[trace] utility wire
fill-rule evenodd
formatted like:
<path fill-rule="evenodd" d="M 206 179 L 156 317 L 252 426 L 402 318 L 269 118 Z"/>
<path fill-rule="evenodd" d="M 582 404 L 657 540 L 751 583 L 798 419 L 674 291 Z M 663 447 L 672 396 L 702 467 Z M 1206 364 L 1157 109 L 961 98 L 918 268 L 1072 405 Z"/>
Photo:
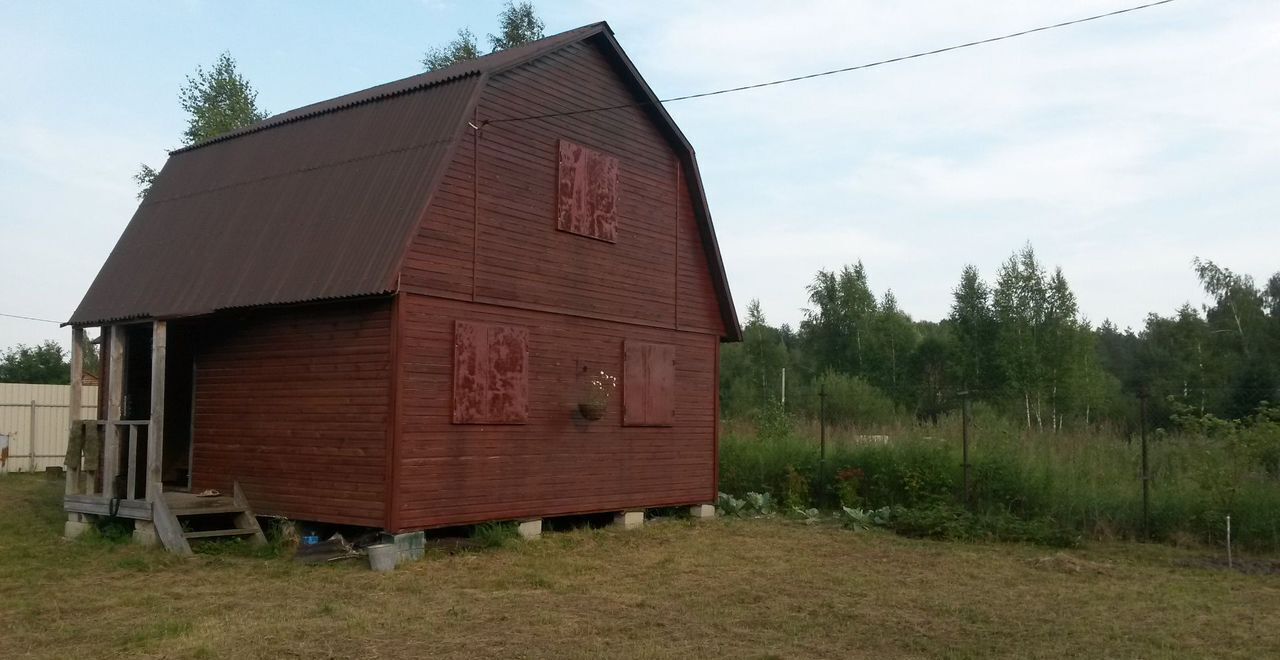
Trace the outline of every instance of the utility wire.
<path fill-rule="evenodd" d="M 50 323 L 60 324 L 63 322 L 54 320 L 6 313 L 0 313 L 0 317 L 5 317 L 26 320 Z"/>
<path fill-rule="evenodd" d="M 1176 0 L 1159 0 L 1141 5 L 1002 35 L 868 63 L 776 80 L 711 91 L 678 96 L 659 100 L 661 104 L 732 93 L 774 86 L 865 69 L 977 46 L 1120 15 L 1171 3 Z M 544 119 L 652 105 L 648 101 L 528 116 L 482 120 L 482 125 Z"/>
<path fill-rule="evenodd" d="M 987 44 L 1134 12 L 1171 3 L 1176 0 L 1159 0 L 1141 5 L 988 38 L 863 64 L 782 79 L 662 99 L 657 103 L 668 103 L 720 95 L 785 84 L 865 69 Z M 553 118 L 651 105 L 650 101 L 561 112 L 518 117 L 482 120 L 481 125 Z M 60 324 L 60 321 L 13 314 L 0 313 L 1 317 Z M 414 148 L 427 145 L 410 145 Z"/>

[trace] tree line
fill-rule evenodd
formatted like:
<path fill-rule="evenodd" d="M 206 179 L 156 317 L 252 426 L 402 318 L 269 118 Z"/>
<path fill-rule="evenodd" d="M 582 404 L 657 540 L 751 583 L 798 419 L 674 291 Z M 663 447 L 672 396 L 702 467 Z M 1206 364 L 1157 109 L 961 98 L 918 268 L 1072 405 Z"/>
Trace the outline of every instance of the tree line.
<path fill-rule="evenodd" d="M 808 307 L 798 328 L 769 325 L 757 300 L 748 304 L 743 343 L 724 346 L 721 368 L 721 408 L 726 419 L 752 418 L 781 409 L 812 418 L 823 406 L 828 421 L 875 426 L 909 418 L 930 421 L 956 409 L 964 396 L 1014 419 L 1027 428 L 1054 431 L 1067 427 L 1108 423 L 1131 429 L 1136 422 L 1139 398 L 1146 396 L 1151 422 L 1163 425 L 1179 405 L 1230 419 L 1251 415 L 1266 401 L 1280 401 L 1280 271 L 1263 284 L 1210 261 L 1195 258 L 1192 265 L 1210 302 L 1199 309 L 1188 304 L 1168 316 L 1150 313 L 1141 329 L 1121 329 L 1107 320 L 1095 327 L 1079 310 L 1077 298 L 1061 268 L 1046 269 L 1029 244 L 1011 254 L 988 284 L 975 265 L 965 266 L 953 291 L 950 315 L 938 322 L 914 320 L 900 308 L 891 290 L 876 296 L 862 262 L 834 271 L 819 270 L 807 290 Z"/>

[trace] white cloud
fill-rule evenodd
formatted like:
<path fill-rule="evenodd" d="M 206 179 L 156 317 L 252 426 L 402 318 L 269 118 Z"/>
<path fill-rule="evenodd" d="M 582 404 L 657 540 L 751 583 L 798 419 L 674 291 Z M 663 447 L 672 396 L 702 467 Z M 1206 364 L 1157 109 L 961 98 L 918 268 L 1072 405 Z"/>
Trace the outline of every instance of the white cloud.
<path fill-rule="evenodd" d="M 741 304 L 758 292 L 774 320 L 795 321 L 812 271 L 834 259 L 866 259 L 876 288 L 894 288 L 905 308 L 922 318 L 944 315 L 962 264 L 973 262 L 988 274 L 1013 250 L 1029 239 L 1050 264 L 1063 264 L 1089 317 L 1138 324 L 1149 311 L 1169 312 L 1184 300 L 1201 298 L 1188 261 L 1212 248 L 1220 261 L 1261 276 L 1280 265 L 1255 246 L 1280 244 L 1280 192 L 1264 176 L 1280 167 L 1280 13 L 1280 5 L 1256 1 L 1233 3 L 1180 3 L 1018 39 L 817 80 L 671 105 L 672 112 L 699 150 L 732 286 Z M 614 22 L 621 41 L 662 95 L 675 95 L 870 61 L 1119 8 L 1115 0 L 1063 3 L 1014 1 L 957 3 L 937 1 L 908 3 L 852 2 L 694 4 L 651 21 L 669 7 L 647 6 Z"/>
<path fill-rule="evenodd" d="M 1148 311 L 1169 312 L 1183 302 L 1203 299 L 1188 262 L 1200 254 L 1261 278 L 1280 267 L 1280 190 L 1273 183 L 1280 156 L 1280 5 L 1271 0 L 1243 0 L 1229 3 L 1186 0 L 1141 12 L 951 53 L 778 87 L 673 104 L 670 110 L 697 149 L 730 280 L 740 306 L 757 296 L 773 322 L 797 322 L 813 272 L 862 259 L 878 292 L 892 287 L 904 308 L 920 319 L 943 316 L 962 265 L 974 262 L 987 276 L 1012 251 L 1030 239 L 1047 263 L 1063 265 L 1088 317 L 1138 325 Z M 181 67 L 138 69 L 151 55 L 119 48 L 129 67 L 84 66 L 96 44 L 66 36 L 47 16 L 39 21 L 0 21 L 0 85 L 18 101 L 0 108 L 0 221 L 5 249 L 0 264 L 0 310 L 62 319 L 77 302 L 135 207 L 130 175 L 140 160 L 159 166 L 182 123 L 175 107 L 149 108 L 159 97 L 170 103 L 168 76 L 180 79 Z M 1127 6 L 1122 0 L 973 0 L 742 2 L 585 2 L 542 6 L 551 31 L 606 18 L 645 77 L 662 97 L 697 92 L 872 61 Z M 292 44 L 267 31 L 237 35 L 236 56 L 263 61 L 253 76 L 265 97 L 314 99 L 339 66 L 315 65 L 326 77 L 270 63 L 291 60 L 257 56 Z M 423 44 L 390 43 L 387 10 L 349 13 L 350 49 L 326 48 L 345 67 L 381 71 L 393 53 L 410 69 Z M 455 24 L 491 25 L 496 9 L 425 0 L 411 13 L 430 16 L 430 28 L 447 35 Z M 46 337 L 46 328 L 0 319 L 0 345 Z M 338 12 L 308 11 L 308 29 L 330 26 Z M 189 37 L 210 45 L 228 36 L 210 27 Z M 115 95 L 90 99 L 80 85 Z M 360 30 L 365 17 L 377 30 Z"/>

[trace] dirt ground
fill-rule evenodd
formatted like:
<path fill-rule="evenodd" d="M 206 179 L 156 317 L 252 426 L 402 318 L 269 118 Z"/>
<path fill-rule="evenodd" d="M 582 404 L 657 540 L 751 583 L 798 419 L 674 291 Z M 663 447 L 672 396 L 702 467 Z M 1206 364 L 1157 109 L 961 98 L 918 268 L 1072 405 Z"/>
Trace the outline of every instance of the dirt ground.
<path fill-rule="evenodd" d="M 61 483 L 14 475 L 0 477 L 0 658 L 147 657 L 186 658 L 374 658 L 409 657 L 704 658 L 1084 656 L 1095 657 L 1280 657 L 1280 577 L 1223 570 L 1204 560 L 1211 552 L 1150 545 L 1104 544 L 1066 552 L 1021 545 L 978 545 L 909 540 L 886 534 L 780 520 L 664 520 L 630 532 L 610 529 L 548 533 L 541 539 L 498 549 L 432 556 L 388 574 L 375 574 L 359 565 L 299 566 L 286 559 L 227 553 L 184 559 L 100 539 L 62 541 Z"/>

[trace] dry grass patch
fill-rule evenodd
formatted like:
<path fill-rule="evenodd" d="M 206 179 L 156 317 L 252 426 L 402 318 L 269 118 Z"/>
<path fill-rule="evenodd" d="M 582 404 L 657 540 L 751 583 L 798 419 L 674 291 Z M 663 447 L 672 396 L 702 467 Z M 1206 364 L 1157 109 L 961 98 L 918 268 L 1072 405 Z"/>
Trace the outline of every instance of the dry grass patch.
<path fill-rule="evenodd" d="M 1280 656 L 1273 616 L 1280 611 L 1280 579 L 1180 566 L 1196 552 L 1169 547 L 1107 544 L 1062 554 L 1028 546 L 948 544 L 775 520 L 664 521 L 630 533 L 612 530 L 557 533 L 509 548 L 449 556 L 435 555 L 390 574 L 375 574 L 355 565 L 301 567 L 284 560 L 220 555 L 183 560 L 129 545 L 61 540 L 60 484 L 10 475 L 0 480 L 0 657 L 465 657 L 488 656 L 582 658 L 958 656 Z"/>

